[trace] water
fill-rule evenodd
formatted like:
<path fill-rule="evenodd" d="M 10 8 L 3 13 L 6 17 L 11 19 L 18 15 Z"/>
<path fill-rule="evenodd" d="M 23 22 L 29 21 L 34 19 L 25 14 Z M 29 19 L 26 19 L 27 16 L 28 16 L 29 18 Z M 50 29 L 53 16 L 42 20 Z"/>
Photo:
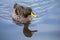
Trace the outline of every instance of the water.
<path fill-rule="evenodd" d="M 60 38 L 60 24 L 59 26 L 60 22 L 60 1 L 58 0 L 0 0 L 0 40 L 59 40 Z M 31 7 L 34 13 L 36 13 L 38 16 L 38 18 L 33 18 L 33 19 L 29 27 L 29 29 L 34 30 L 35 30 L 35 29 L 39 31 L 37 32 L 30 38 L 25 37 L 23 33 L 23 26 L 19 26 L 15 24 L 12 20 L 12 16 L 11 18 L 13 11 L 13 6 L 15 3 L 22 4 L 20 5 Z"/>

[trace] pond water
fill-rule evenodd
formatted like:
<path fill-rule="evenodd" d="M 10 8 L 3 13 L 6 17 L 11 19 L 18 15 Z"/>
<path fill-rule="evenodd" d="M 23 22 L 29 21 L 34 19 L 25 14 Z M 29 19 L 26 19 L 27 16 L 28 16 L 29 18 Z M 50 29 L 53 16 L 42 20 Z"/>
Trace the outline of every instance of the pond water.
<path fill-rule="evenodd" d="M 0 40 L 59 40 L 60 38 L 60 0 L 0 0 Z M 30 38 L 24 36 L 23 31 L 23 25 L 21 26 L 16 25 L 12 20 L 13 6 L 16 2 L 17 3 L 24 6 L 31 7 L 34 13 L 37 13 L 35 14 L 39 17 L 37 18 L 33 18 L 31 24 L 29 25 L 29 29 L 32 30 L 38 30 L 38 32 L 34 33 L 34 35 Z"/>

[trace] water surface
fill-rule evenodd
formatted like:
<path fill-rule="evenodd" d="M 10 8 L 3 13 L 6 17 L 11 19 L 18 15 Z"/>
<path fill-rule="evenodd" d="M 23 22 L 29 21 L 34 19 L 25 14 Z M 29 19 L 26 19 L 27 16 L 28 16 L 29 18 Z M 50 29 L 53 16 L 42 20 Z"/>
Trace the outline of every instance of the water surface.
<path fill-rule="evenodd" d="M 60 1 L 58 0 L 0 0 L 0 40 L 59 40 L 60 38 Z M 31 7 L 34 13 L 36 13 L 38 16 L 38 18 L 33 18 L 31 23 L 29 27 L 29 29 L 34 30 L 38 30 L 38 32 L 37 32 L 30 38 L 25 37 L 23 33 L 23 26 L 19 26 L 15 24 L 12 20 L 13 6 L 16 2 L 17 3 L 21 5 Z"/>

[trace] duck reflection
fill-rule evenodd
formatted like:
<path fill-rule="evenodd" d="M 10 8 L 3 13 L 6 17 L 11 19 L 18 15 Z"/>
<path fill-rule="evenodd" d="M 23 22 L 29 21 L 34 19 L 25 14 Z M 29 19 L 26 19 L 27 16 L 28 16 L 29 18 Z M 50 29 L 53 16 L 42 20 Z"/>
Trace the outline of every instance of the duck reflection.
<path fill-rule="evenodd" d="M 28 29 L 30 23 L 32 19 L 31 15 L 32 9 L 29 7 L 24 7 L 16 3 L 14 5 L 14 12 L 12 16 L 13 21 L 17 24 L 19 25 L 22 24 L 24 25 L 23 32 L 26 37 L 32 37 L 32 35 L 36 32 L 38 31 L 36 30 L 34 30 L 32 31 Z"/>

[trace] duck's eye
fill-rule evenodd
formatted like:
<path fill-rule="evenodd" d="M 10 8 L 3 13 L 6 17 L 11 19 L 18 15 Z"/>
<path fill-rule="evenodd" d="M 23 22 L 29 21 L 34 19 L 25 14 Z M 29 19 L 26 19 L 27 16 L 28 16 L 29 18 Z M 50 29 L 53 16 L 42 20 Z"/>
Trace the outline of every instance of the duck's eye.
<path fill-rule="evenodd" d="M 25 14 L 24 17 L 28 17 L 28 14 Z"/>
<path fill-rule="evenodd" d="M 29 17 L 27 16 L 31 15 L 31 13 L 27 13 L 23 15 L 25 16 L 23 17 Z"/>
<path fill-rule="evenodd" d="M 31 11 L 30 13 L 27 14 L 30 15 L 31 15 Z"/>

